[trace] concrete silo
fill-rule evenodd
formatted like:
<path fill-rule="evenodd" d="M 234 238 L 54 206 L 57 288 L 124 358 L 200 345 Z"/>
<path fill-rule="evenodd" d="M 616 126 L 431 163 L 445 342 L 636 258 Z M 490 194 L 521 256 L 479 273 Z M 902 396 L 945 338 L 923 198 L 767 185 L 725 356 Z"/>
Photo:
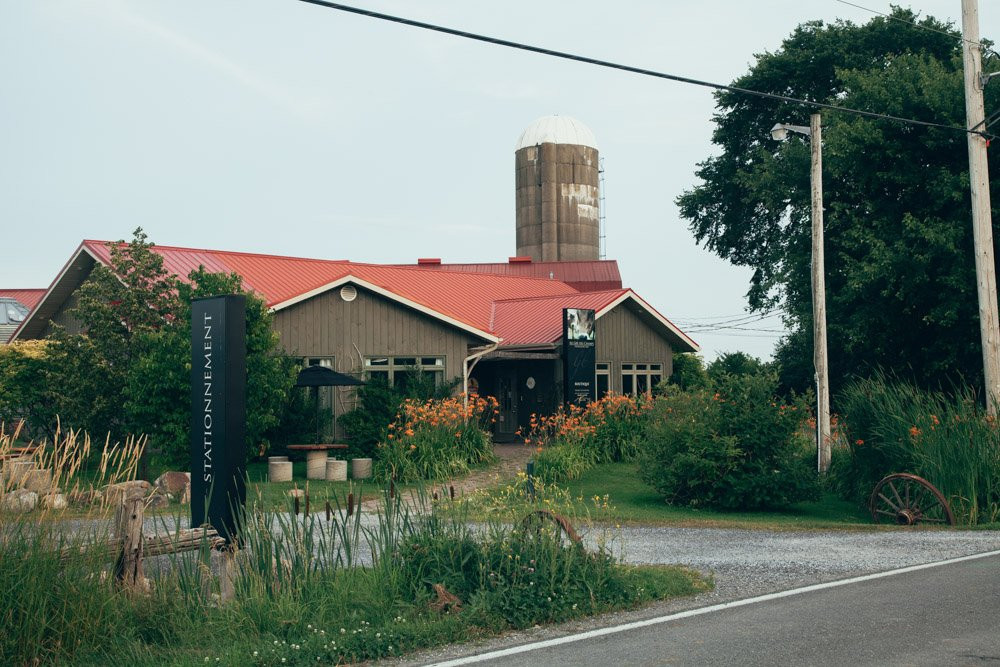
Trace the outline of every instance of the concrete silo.
<path fill-rule="evenodd" d="M 516 255 L 529 256 L 535 261 L 598 260 L 600 255 L 599 184 L 599 157 L 594 135 L 584 124 L 570 117 L 553 115 L 540 118 L 527 127 L 521 135 L 515 150 L 516 180 Z"/>

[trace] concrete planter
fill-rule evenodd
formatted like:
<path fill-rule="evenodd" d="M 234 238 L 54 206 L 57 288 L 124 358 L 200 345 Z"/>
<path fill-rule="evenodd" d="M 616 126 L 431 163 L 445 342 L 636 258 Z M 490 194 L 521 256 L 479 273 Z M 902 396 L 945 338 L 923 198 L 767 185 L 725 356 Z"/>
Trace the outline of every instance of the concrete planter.
<path fill-rule="evenodd" d="M 268 463 L 268 482 L 287 482 L 292 480 L 292 463 L 289 461 L 276 461 Z"/>
<path fill-rule="evenodd" d="M 329 459 L 326 463 L 326 481 L 346 481 L 347 477 L 347 461 L 334 459 Z"/>
<path fill-rule="evenodd" d="M 5 487 L 13 489 L 22 488 L 25 484 L 27 478 L 30 473 L 35 470 L 36 466 L 34 461 L 13 460 L 5 467 Z"/>
<path fill-rule="evenodd" d="M 369 479 L 372 475 L 372 458 L 356 458 L 351 460 L 351 477 L 355 479 Z"/>

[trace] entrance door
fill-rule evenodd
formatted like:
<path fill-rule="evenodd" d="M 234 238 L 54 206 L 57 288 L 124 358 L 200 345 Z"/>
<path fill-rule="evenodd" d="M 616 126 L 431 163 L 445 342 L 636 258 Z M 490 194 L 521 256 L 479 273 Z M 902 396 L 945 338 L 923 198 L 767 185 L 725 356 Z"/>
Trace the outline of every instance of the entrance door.
<path fill-rule="evenodd" d="M 504 439 L 513 439 L 518 426 L 517 399 L 517 390 L 516 375 L 512 372 L 501 372 L 497 378 L 498 421 L 497 435 Z"/>

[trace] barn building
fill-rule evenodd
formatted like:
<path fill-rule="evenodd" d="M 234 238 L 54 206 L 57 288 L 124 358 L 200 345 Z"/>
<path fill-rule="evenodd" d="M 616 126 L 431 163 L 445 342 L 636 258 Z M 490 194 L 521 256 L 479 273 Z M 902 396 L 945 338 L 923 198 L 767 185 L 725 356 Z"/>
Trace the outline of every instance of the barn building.
<path fill-rule="evenodd" d="M 624 288 L 616 261 L 599 259 L 597 151 L 592 133 L 576 120 L 557 117 L 538 120 L 522 134 L 515 153 L 517 189 L 516 255 L 504 262 L 484 264 L 447 264 L 429 257 L 407 265 L 385 265 L 164 246 L 154 246 L 169 271 L 183 278 L 202 265 L 209 271 L 238 273 L 247 288 L 261 296 L 275 315 L 274 325 L 285 350 L 310 365 L 324 365 L 341 372 L 398 385 L 413 368 L 440 384 L 451 383 L 497 397 L 500 405 L 496 437 L 503 441 L 528 424 L 531 413 L 550 413 L 562 400 L 562 314 L 564 307 L 596 310 L 596 384 L 599 392 L 643 393 L 671 373 L 674 353 L 698 351 L 698 345 L 631 289 Z M 16 332 L 13 339 L 44 338 L 54 323 L 72 330 L 79 326 L 68 315 L 75 301 L 74 293 L 98 263 L 108 264 L 111 246 L 105 241 L 84 240 Z M 351 407 L 352 392 L 345 389 L 332 396 L 337 414 Z"/>

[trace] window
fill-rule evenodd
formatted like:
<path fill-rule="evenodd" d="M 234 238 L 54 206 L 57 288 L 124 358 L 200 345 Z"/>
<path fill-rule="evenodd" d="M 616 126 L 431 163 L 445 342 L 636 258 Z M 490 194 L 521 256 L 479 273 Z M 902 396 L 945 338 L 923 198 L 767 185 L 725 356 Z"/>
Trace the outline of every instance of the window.
<path fill-rule="evenodd" d="M 414 377 L 423 378 L 436 388 L 444 383 L 444 357 L 401 357 L 367 357 L 364 362 L 366 379 L 370 381 L 380 381 L 394 387 L 405 391 Z"/>
<path fill-rule="evenodd" d="M 662 364 L 648 363 L 622 363 L 622 393 L 634 395 L 651 392 L 654 387 L 662 380 Z"/>
<path fill-rule="evenodd" d="M 598 399 L 604 397 L 610 390 L 610 364 L 605 362 L 600 362 L 596 364 L 596 376 L 595 380 L 596 394 Z"/>

